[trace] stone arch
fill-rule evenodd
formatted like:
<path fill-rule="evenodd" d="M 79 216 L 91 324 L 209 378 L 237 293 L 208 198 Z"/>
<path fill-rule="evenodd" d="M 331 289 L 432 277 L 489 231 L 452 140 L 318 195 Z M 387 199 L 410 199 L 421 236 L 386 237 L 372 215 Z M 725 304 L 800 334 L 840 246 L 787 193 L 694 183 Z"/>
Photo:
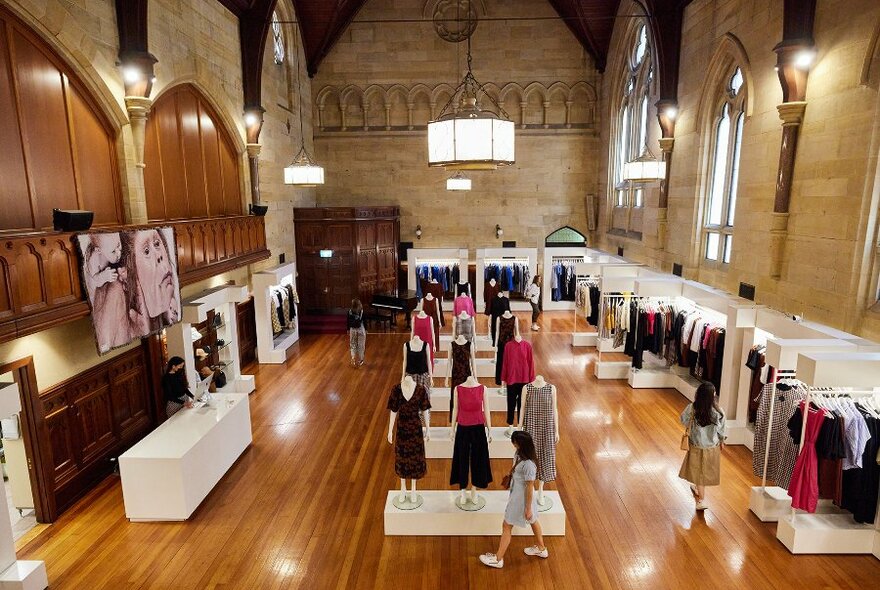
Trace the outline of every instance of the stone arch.
<path fill-rule="evenodd" d="M 388 117 L 388 126 L 395 128 L 406 127 L 410 125 L 410 107 L 408 93 L 407 89 L 401 84 L 394 84 L 387 89 L 386 94 L 386 101 Z"/>
<path fill-rule="evenodd" d="M 432 119 L 433 116 L 431 104 L 432 98 L 432 91 L 426 84 L 420 83 L 415 85 L 408 91 L 407 98 L 408 105 L 412 105 L 412 119 L 411 126 L 420 126 L 427 125 L 428 121 Z"/>
<path fill-rule="evenodd" d="M 244 154 L 246 147 L 243 125 L 241 121 L 242 117 L 234 116 L 229 108 L 224 108 L 216 98 L 215 94 L 199 80 L 193 77 L 184 76 L 170 81 L 154 96 L 153 103 L 159 102 L 160 98 L 169 92 L 177 90 L 180 86 L 187 85 L 193 87 L 212 109 L 222 124 L 224 130 L 232 140 L 238 155 Z"/>
<path fill-rule="evenodd" d="M 315 100 L 318 114 L 318 125 L 320 129 L 342 127 L 340 95 L 338 89 L 334 86 L 326 86 L 318 92 Z"/>
<path fill-rule="evenodd" d="M 349 85 L 340 90 L 340 107 L 342 114 L 342 129 L 362 127 L 366 124 L 366 119 L 363 107 L 363 91 L 358 87 L 353 85 Z"/>
<path fill-rule="evenodd" d="M 364 128 L 375 127 L 375 128 L 386 127 L 386 122 L 385 109 L 388 104 L 388 99 L 387 94 L 384 88 L 376 84 L 373 84 L 366 87 L 363 92 Z"/>
<path fill-rule="evenodd" d="M 14 3 L 3 3 L 0 7 L 0 14 L 5 10 L 13 17 L 24 24 L 56 53 L 77 77 L 80 83 L 86 88 L 96 104 L 117 134 L 129 121 L 122 99 L 125 93 L 123 87 L 121 73 L 114 63 L 106 63 L 99 50 L 93 43 L 90 36 L 80 29 L 76 20 L 63 5 L 53 6 L 52 10 L 64 11 L 65 17 L 48 19 L 28 11 Z M 76 32 L 63 37 L 59 36 L 59 30 L 52 30 L 46 24 L 49 20 L 74 28 Z M 75 39 L 80 41 L 81 47 L 74 47 L 63 39 Z M 102 66 L 102 72 L 97 69 L 96 64 Z"/>
<path fill-rule="evenodd" d="M 521 124 L 525 125 L 540 125 L 545 124 L 545 104 L 548 99 L 547 91 L 539 82 L 532 82 L 523 89 L 523 102 L 526 106 L 522 116 Z"/>
<path fill-rule="evenodd" d="M 870 86 L 876 88 L 880 85 L 880 18 L 875 25 L 864 56 L 862 68 L 860 76 L 860 84 L 864 86 Z"/>
<path fill-rule="evenodd" d="M 455 88 L 447 83 L 441 83 L 434 87 L 431 92 L 431 96 L 432 120 L 439 116 L 444 107 L 455 94 Z M 458 109 L 458 105 L 453 104 L 449 105 L 453 111 Z"/>
<path fill-rule="evenodd" d="M 698 118 L 700 129 L 704 129 L 711 121 L 714 110 L 713 103 L 718 92 L 719 84 L 726 83 L 726 78 L 733 65 L 740 67 L 745 83 L 746 92 L 745 101 L 745 114 L 747 118 L 752 114 L 754 106 L 755 85 L 753 74 L 747 52 L 739 39 L 734 34 L 727 32 L 720 40 L 706 70 L 706 75 L 700 91 L 700 98 L 698 104 Z"/>

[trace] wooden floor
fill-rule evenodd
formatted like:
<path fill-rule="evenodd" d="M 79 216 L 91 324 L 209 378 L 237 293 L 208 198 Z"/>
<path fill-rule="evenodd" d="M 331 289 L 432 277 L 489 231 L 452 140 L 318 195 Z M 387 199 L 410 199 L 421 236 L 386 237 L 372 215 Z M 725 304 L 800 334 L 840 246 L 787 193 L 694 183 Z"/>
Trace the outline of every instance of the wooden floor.
<path fill-rule="evenodd" d="M 880 562 L 872 557 L 793 556 L 775 539 L 775 525 L 761 523 L 748 511 L 751 454 L 743 447 L 731 447 L 722 458 L 722 485 L 709 491 L 709 511 L 697 514 L 686 484 L 676 477 L 681 458 L 677 417 L 687 401 L 673 390 L 632 390 L 623 382 L 597 382 L 590 370 L 595 351 L 570 347 L 570 314 L 559 312 L 542 317 L 544 331 L 528 336 L 534 344 L 537 370 L 558 387 L 561 424 L 557 485 L 568 513 L 567 536 L 547 539 L 551 558 L 541 561 L 521 554 L 531 539 L 515 537 L 504 570 L 489 570 L 476 557 L 495 548 L 498 538 L 391 538 L 383 535 L 383 506 L 387 490 L 399 485 L 393 470 L 393 450 L 386 440 L 388 413 L 385 408 L 389 388 L 400 378 L 402 334 L 368 334 L 366 367 L 358 371 L 347 367 L 347 336 L 305 336 L 287 365 L 255 367 L 257 390 L 251 397 L 254 443 L 186 524 L 131 524 L 125 519 L 119 480 L 111 477 L 54 524 L 20 546 L 19 558 L 45 560 L 52 589 L 193 588 L 263 589 L 274 588 L 487 588 L 508 590 L 514 588 L 877 588 Z M 429 460 L 429 474 L 421 483 L 422 489 L 446 489 L 451 460 Z M 510 462 L 493 459 L 493 470 L 498 481 Z M 447 415 L 436 413 L 432 420 L 439 424 Z"/>

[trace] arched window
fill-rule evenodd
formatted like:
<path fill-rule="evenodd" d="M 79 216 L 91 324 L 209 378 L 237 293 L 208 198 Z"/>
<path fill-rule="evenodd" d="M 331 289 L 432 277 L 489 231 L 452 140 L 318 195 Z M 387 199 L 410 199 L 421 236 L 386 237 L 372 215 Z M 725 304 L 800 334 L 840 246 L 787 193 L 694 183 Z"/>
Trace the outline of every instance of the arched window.
<path fill-rule="evenodd" d="M 619 104 L 615 122 L 615 139 L 612 143 L 613 149 L 611 160 L 613 186 L 611 191 L 613 207 L 611 230 L 636 236 L 641 234 L 641 218 L 639 210 L 644 206 L 644 189 L 638 186 L 632 187 L 623 180 L 623 168 L 626 163 L 638 157 L 647 145 L 650 98 L 650 89 L 653 81 L 652 52 L 646 25 L 642 23 L 635 32 L 630 51 L 625 62 Z"/>
<path fill-rule="evenodd" d="M 550 247 L 573 247 L 586 246 L 586 237 L 579 231 L 569 226 L 565 226 L 556 230 L 545 238 L 545 246 Z"/>
<path fill-rule="evenodd" d="M 277 12 L 273 12 L 271 28 L 272 29 L 274 53 L 274 62 L 281 65 L 284 61 L 285 55 L 285 47 L 282 27 Z"/>
<path fill-rule="evenodd" d="M 735 67 L 726 79 L 726 83 L 717 102 L 711 140 L 711 164 L 707 181 L 708 193 L 706 203 L 704 225 L 704 259 L 728 264 L 731 260 L 740 156 L 745 114 L 745 97 L 744 78 L 740 67 Z"/>

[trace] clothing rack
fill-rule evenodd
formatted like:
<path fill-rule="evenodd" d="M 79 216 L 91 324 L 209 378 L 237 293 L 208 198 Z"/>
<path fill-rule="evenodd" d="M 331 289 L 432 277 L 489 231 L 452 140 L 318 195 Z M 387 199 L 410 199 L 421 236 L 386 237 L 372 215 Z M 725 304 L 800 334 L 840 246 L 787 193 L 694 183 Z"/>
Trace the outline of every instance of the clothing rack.
<path fill-rule="evenodd" d="M 529 258 L 513 257 L 508 258 L 489 258 L 485 259 L 484 263 L 488 265 L 489 264 L 503 264 L 514 263 L 529 264 L 530 262 Z"/>
<path fill-rule="evenodd" d="M 605 327 L 605 320 L 608 301 L 615 299 L 628 299 L 632 300 L 639 297 L 634 295 L 621 293 L 606 293 L 602 292 L 600 296 L 600 313 L 598 329 L 599 337 L 597 341 L 597 349 L 598 351 L 597 362 L 602 363 L 602 347 L 601 345 L 602 337 Z"/>
<path fill-rule="evenodd" d="M 576 289 L 585 284 L 589 284 L 592 282 L 598 283 L 599 277 L 592 275 L 576 275 L 575 279 L 576 283 Z M 574 313 L 574 319 L 573 334 L 579 334 L 578 329 L 578 317 L 579 315 L 577 306 L 575 306 Z M 587 311 L 589 311 L 590 302 L 587 300 Z M 597 320 L 597 334 L 598 332 L 598 318 Z M 586 322 L 586 315 L 585 320 Z"/>
<path fill-rule="evenodd" d="M 762 481 L 761 486 L 762 492 L 766 492 L 766 487 L 767 473 L 769 460 L 770 446 L 773 430 L 773 420 L 775 405 L 777 394 L 777 384 L 781 378 L 788 377 L 794 378 L 797 372 L 793 370 L 777 370 L 772 380 L 772 390 L 768 415 L 768 425 L 764 455 L 762 474 Z"/>

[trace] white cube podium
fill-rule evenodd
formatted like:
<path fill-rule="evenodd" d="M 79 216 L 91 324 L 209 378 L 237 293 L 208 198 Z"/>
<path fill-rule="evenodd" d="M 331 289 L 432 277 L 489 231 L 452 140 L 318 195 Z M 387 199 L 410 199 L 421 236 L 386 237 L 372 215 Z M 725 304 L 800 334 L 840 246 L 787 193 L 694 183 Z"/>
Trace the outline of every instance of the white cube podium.
<path fill-rule="evenodd" d="M 423 504 L 414 510 L 402 510 L 395 507 L 392 502 L 401 491 L 388 491 L 384 513 L 384 527 L 386 536 L 500 536 L 501 528 L 509 492 L 492 490 L 478 492 L 486 501 L 486 506 L 479 511 L 466 511 L 458 508 L 454 503 L 460 493 L 456 491 L 417 491 L 423 497 Z M 545 496 L 551 499 L 553 504 L 549 510 L 537 513 L 545 536 L 565 536 L 566 513 L 558 491 L 545 491 Z M 531 528 L 514 527 L 513 535 L 532 535 Z"/>

